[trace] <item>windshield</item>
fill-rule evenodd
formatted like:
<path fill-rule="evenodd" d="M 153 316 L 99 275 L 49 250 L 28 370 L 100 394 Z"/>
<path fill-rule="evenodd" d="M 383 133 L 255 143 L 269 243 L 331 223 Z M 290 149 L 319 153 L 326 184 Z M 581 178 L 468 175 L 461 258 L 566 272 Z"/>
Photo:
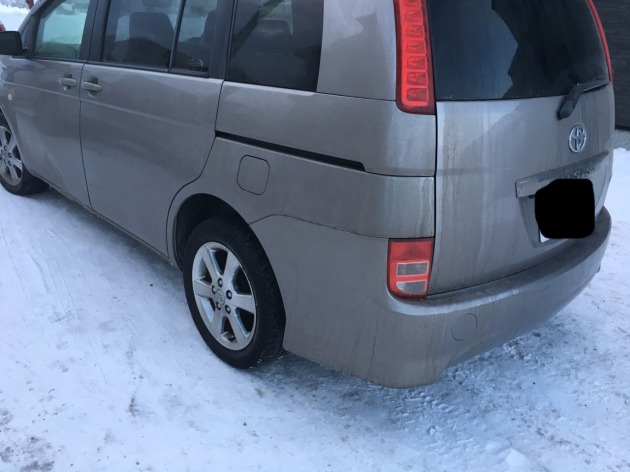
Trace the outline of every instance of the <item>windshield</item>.
<path fill-rule="evenodd" d="M 475 100 L 532 98 L 567 94 L 575 84 L 608 79 L 608 68 L 599 32 L 587 0 L 427 0 L 433 53 L 436 94 L 437 100 Z"/>

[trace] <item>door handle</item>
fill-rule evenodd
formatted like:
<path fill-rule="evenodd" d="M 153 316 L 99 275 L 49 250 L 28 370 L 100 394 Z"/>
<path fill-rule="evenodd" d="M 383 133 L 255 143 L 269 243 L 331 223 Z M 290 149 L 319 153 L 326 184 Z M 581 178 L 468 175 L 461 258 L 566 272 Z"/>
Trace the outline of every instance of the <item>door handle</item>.
<path fill-rule="evenodd" d="M 102 86 L 98 84 L 98 79 L 94 78 L 88 81 L 82 82 L 82 88 L 87 91 L 88 91 L 90 95 L 92 95 L 100 92 L 104 89 L 103 88 Z"/>
<path fill-rule="evenodd" d="M 63 86 L 63 89 L 67 91 L 74 87 L 76 87 L 78 84 L 77 80 L 73 79 L 71 75 L 67 74 L 63 76 L 65 77 L 60 78 L 58 82 Z"/>

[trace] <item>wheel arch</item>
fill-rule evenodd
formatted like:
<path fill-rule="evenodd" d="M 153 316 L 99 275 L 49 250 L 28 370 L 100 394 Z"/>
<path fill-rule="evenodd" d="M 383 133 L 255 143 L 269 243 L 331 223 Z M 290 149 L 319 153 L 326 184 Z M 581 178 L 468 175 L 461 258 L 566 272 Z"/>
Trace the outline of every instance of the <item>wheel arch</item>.
<path fill-rule="evenodd" d="M 8 104 L 2 103 L 0 100 L 0 116 L 4 118 L 7 122 L 11 131 L 16 133 L 15 128 L 15 124 L 13 118 L 12 113 L 6 113 L 5 110 L 7 108 L 11 108 Z"/>
<path fill-rule="evenodd" d="M 6 78 L 2 77 L 0 80 L 0 114 L 5 117 L 11 128 L 15 129 L 15 105 L 14 94 L 15 86 L 11 83 L 6 81 Z"/>
<path fill-rule="evenodd" d="M 22 150 L 21 141 L 21 129 L 18 127 L 17 118 L 15 115 L 15 111 L 14 104 L 13 100 L 8 100 L 7 97 L 11 93 L 9 92 L 7 93 L 3 93 L 0 99 L 0 117 L 3 117 L 6 121 L 12 134 L 17 138 L 18 143 L 18 147 L 20 151 Z M 24 156 L 22 156 L 22 160 L 24 161 Z M 28 156 L 27 158 L 27 164 L 28 162 Z"/>
<path fill-rule="evenodd" d="M 243 224 L 248 226 L 246 222 L 238 212 L 230 205 L 222 199 L 210 194 L 204 193 L 197 193 L 187 197 L 177 209 L 173 220 L 171 237 L 170 237 L 172 248 L 172 257 L 177 266 L 182 270 L 183 264 L 183 260 L 186 244 L 190 235 L 195 228 L 204 221 L 213 217 L 224 217 L 236 220 Z"/>

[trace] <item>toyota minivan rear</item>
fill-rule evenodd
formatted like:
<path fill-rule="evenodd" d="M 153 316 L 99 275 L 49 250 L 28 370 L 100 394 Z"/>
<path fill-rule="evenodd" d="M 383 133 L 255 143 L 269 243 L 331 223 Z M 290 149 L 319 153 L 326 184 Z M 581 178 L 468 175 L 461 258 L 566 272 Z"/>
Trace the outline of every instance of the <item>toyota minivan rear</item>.
<path fill-rule="evenodd" d="M 542 241 L 534 210 L 536 193 L 554 180 L 573 177 L 589 178 L 594 187 L 597 214 L 601 212 L 610 176 L 612 157 L 610 141 L 614 124 L 614 106 L 606 48 L 592 5 L 588 0 L 481 1 L 429 0 L 427 4 L 430 21 L 438 128 L 438 143 L 436 183 L 436 238 L 431 293 L 442 293 L 484 283 L 517 273 L 544 262 L 575 244 L 574 240 Z M 590 84 L 582 96 L 576 96 L 566 116 L 560 116 L 562 106 L 583 84 Z M 584 147 L 572 148 L 569 137 L 575 128 L 586 133 Z"/>
<path fill-rule="evenodd" d="M 51 185 L 140 240 L 183 269 L 186 297 L 196 326 L 211 350 L 230 365 L 244 369 L 275 359 L 285 350 L 389 387 L 410 387 L 432 382 L 447 367 L 507 341 L 560 310 L 580 293 L 599 269 L 612 225 L 604 204 L 612 172 L 613 91 L 611 66 L 604 35 L 592 0 L 133 0 L 90 0 L 85 10 L 69 0 L 44 0 L 31 10 L 20 34 L 4 32 L 1 37 L 0 128 L 5 146 L 0 148 L 0 182 L 10 192 L 24 196 Z"/>
<path fill-rule="evenodd" d="M 431 382 L 446 367 L 522 334 L 569 303 L 599 270 L 612 222 L 603 204 L 612 172 L 611 140 L 614 124 L 612 76 L 605 38 L 592 0 L 398 0 L 390 2 L 326 2 L 325 35 L 319 91 L 379 100 L 395 99 L 398 107 L 386 118 L 372 110 L 376 135 L 386 129 L 387 139 L 397 138 L 399 146 L 385 146 L 372 161 L 361 155 L 366 171 L 373 176 L 372 191 L 361 189 L 359 196 L 378 192 L 378 182 L 393 179 L 380 197 L 387 209 L 368 203 L 369 209 L 339 191 L 339 200 L 331 209 L 332 215 L 347 203 L 357 209 L 338 230 L 277 218 L 252 225 L 274 258 L 287 309 L 286 349 L 388 386 L 402 387 Z M 589 237 L 547 239 L 539 224 L 542 191 L 555 182 L 590 181 L 593 205 L 568 210 L 577 220 L 590 211 L 595 224 Z M 361 37 L 372 53 L 371 64 L 356 64 L 368 48 L 350 39 Z M 358 219 L 365 223 L 378 218 L 377 228 L 353 222 Z M 363 136 L 347 134 L 348 141 L 363 141 Z M 336 82 L 330 79 L 333 57 Z M 359 22 L 364 29 L 348 33 Z M 344 65 L 349 61 L 359 73 Z M 328 186 L 320 188 L 326 199 Z M 573 220 L 564 220 L 569 231 Z"/>

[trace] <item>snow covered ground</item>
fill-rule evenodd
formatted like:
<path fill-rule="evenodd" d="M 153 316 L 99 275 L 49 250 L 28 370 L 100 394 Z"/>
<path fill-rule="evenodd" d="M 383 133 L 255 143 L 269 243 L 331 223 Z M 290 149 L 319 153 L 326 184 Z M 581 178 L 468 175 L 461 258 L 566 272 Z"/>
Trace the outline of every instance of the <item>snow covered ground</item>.
<path fill-rule="evenodd" d="M 250 372 L 233 371 L 213 357 L 194 329 L 186 305 L 180 273 L 149 251 L 54 192 L 23 199 L 0 191 L 0 471 L 297 471 L 613 471 L 630 470 L 630 205 L 630 151 L 616 150 L 615 174 L 607 202 L 615 223 L 610 246 L 601 271 L 584 294 L 553 319 L 529 334 L 444 373 L 435 385 L 402 392 L 376 387 L 290 355 L 270 367 Z"/>

